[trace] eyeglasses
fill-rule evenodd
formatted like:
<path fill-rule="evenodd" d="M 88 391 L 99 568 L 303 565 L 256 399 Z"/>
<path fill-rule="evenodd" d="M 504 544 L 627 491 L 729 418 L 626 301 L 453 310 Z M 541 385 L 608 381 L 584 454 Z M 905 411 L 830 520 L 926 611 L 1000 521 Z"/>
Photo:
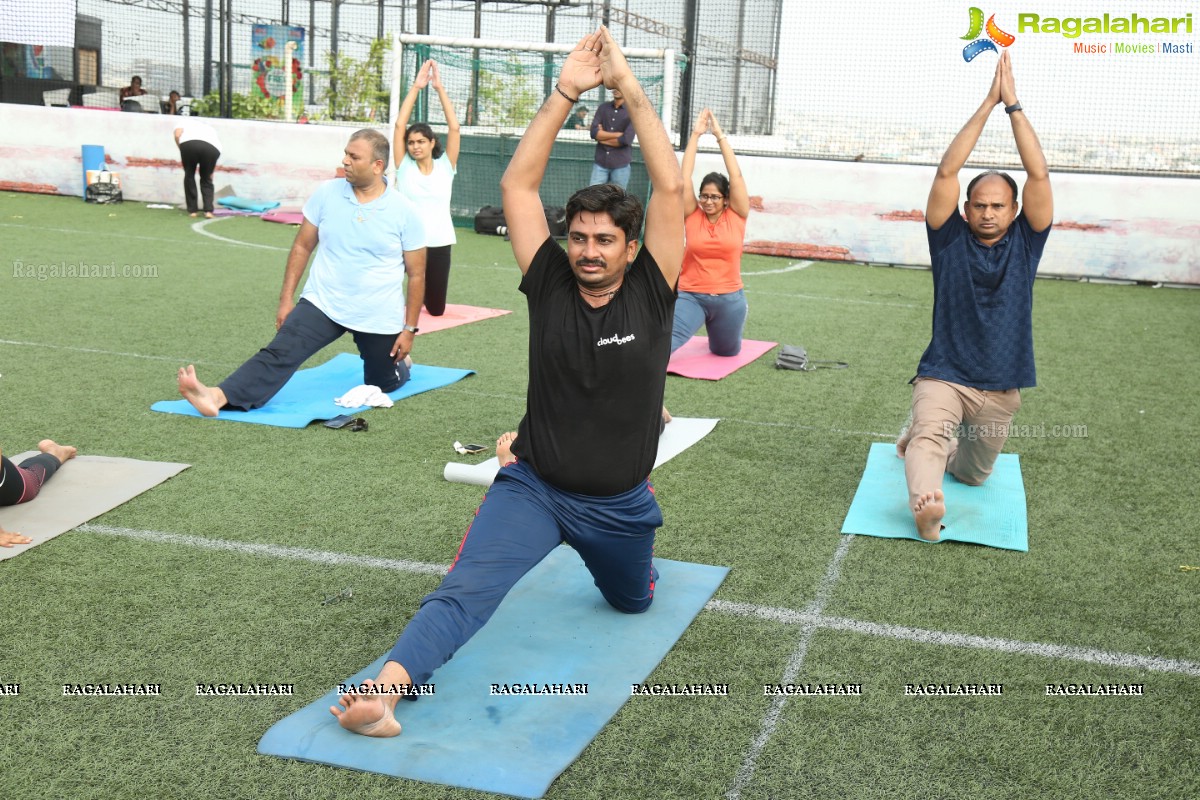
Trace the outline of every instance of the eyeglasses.
<path fill-rule="evenodd" d="M 325 597 L 321 604 L 324 605 L 330 605 L 338 603 L 344 600 L 353 599 L 354 595 L 352 587 L 348 587 L 335 594 Z"/>
<path fill-rule="evenodd" d="M 368 424 L 363 418 L 355 418 L 348 424 L 348 430 L 353 431 L 364 431 L 368 430 Z"/>
<path fill-rule="evenodd" d="M 724 199 L 724 195 L 700 194 L 698 199 L 703 202 L 716 202 L 720 201 Z"/>

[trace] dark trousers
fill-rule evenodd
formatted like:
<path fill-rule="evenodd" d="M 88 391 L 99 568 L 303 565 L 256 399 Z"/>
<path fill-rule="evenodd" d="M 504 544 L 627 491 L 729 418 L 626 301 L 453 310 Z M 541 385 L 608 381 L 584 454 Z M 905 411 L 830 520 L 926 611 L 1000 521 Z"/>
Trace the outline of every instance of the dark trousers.
<path fill-rule="evenodd" d="M 444 314 L 447 298 L 450 267 L 451 246 L 426 247 L 426 261 L 424 307 L 431 316 L 440 316 Z"/>
<path fill-rule="evenodd" d="M 397 364 L 389 353 L 399 333 L 386 334 L 365 333 L 348 329 L 332 320 L 306 299 L 300 299 L 270 344 L 259 351 L 220 384 L 227 398 L 226 408 L 249 410 L 262 407 L 276 394 L 308 358 L 347 332 L 351 333 L 364 363 L 363 383 L 377 386 L 386 393 L 396 390 L 409 380 L 409 369 L 403 361 Z M 342 387 L 343 391 L 354 387 Z"/>
<path fill-rule="evenodd" d="M 423 598 L 419 609 L 405 629 L 387 659 L 402 664 L 416 685 L 422 684 L 486 623 L 513 585 L 561 542 L 569 543 L 582 558 L 603 598 L 614 608 L 625 613 L 641 613 L 650 607 L 658 574 L 652 563 L 655 534 L 663 519 L 649 481 L 615 497 L 596 497 L 567 492 L 548 484 L 528 465 L 519 461 L 501 469 L 478 510 L 448 574 L 436 590 Z"/>
<path fill-rule="evenodd" d="M 27 459 L 18 467 L 6 457 L 0 456 L 0 506 L 14 505 L 32 500 L 38 493 L 41 487 L 57 470 L 61 465 L 56 457 L 47 453 L 40 453 Z"/>
<path fill-rule="evenodd" d="M 214 186 L 212 178 L 220 153 L 214 146 L 207 142 L 196 140 L 181 143 L 180 150 L 184 172 L 184 191 L 188 213 L 194 213 L 198 211 L 195 175 L 198 168 L 200 179 L 200 188 L 204 212 L 213 212 L 213 202 Z"/>

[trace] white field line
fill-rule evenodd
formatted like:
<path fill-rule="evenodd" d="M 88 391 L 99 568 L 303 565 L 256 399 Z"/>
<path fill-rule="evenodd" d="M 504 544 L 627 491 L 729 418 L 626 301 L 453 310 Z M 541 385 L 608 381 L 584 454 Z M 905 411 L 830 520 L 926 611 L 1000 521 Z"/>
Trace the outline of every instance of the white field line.
<path fill-rule="evenodd" d="M 125 352 L 42 343 L 0 339 L 0 345 L 8 345 L 38 347 L 104 355 L 127 357 L 155 360 L 169 361 L 181 364 L 201 364 L 215 366 L 232 366 L 225 362 L 214 362 L 167 356 L 159 356 Z"/>
<path fill-rule="evenodd" d="M 813 265 L 813 261 L 800 261 L 783 268 L 751 272 L 742 271 L 741 274 L 744 277 L 751 276 L 781 274 L 802 270 Z"/>
<path fill-rule="evenodd" d="M 1200 676 L 1200 663 L 1181 660 L 1061 645 L 1014 640 L 867 622 L 822 614 L 819 609 L 827 600 L 832 587 L 831 574 L 836 578 L 836 571 L 852 536 L 846 536 L 836 552 L 815 599 L 806 609 L 800 610 L 721 600 L 709 600 L 706 610 L 786 624 L 846 631 L 915 642 L 995 651 L 1000 652 L 1196 676 Z M 389 559 L 267 544 L 257 544 L 189 535 L 86 524 L 74 529 L 85 532 L 214 550 L 238 552 L 262 557 L 440 575 L 448 572 L 445 565 L 398 559 Z"/>
<path fill-rule="evenodd" d="M 785 667 L 781 680 L 782 684 L 793 684 L 805 661 L 809 644 L 818 627 L 815 620 L 820 617 L 823 609 L 831 597 L 833 588 L 840 576 L 840 566 L 854 536 L 843 536 L 819 584 L 814 598 L 802 614 L 813 619 L 801 624 L 800 641 Z M 754 775 L 758 759 L 778 724 L 788 697 L 783 694 L 773 698 L 770 706 L 762 721 L 760 728 L 735 776 L 726 796 L 727 800 L 738 800 Z"/>
<path fill-rule="evenodd" d="M 1024 655 L 1167 673 L 1175 673 L 1200 677 L 1200 663 L 1181 660 L 1089 648 L 1006 639 L 869 622 L 790 609 L 711 599 L 705 609 L 741 616 L 757 618 L 790 625 L 810 626 L 928 644 L 995 651 L 1009 654 Z"/>
<path fill-rule="evenodd" d="M 445 565 L 397 559 L 391 559 L 347 554 L 268 544 L 257 544 L 163 532 L 138 530 L 100 525 L 84 524 L 75 529 L 85 532 L 170 544 L 175 544 L 213 550 L 238 552 L 257 556 L 289 560 L 296 560 L 329 565 L 362 567 L 427 574 L 444 575 L 449 571 Z"/>
<path fill-rule="evenodd" d="M 206 230 L 206 227 L 210 224 L 229 217 L 220 217 L 222 218 L 205 219 L 195 223 L 191 227 L 193 231 L 218 241 L 238 246 L 270 250 L 282 252 L 289 252 L 290 248 L 281 247 L 240 241 L 224 237 Z"/>

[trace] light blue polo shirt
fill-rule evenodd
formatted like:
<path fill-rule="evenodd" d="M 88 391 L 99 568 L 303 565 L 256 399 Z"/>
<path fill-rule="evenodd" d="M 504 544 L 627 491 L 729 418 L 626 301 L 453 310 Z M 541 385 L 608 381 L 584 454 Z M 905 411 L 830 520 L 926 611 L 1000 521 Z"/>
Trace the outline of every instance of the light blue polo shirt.
<path fill-rule="evenodd" d="M 385 190 L 380 197 L 366 204 L 358 202 L 348 181 L 340 177 L 322 184 L 303 207 L 304 217 L 319 229 L 319 243 L 301 297 L 308 300 L 335 322 L 353 331 L 388 334 L 400 332 L 405 323 L 404 252 L 426 247 L 425 232 L 419 217 L 409 202 L 399 193 Z"/>

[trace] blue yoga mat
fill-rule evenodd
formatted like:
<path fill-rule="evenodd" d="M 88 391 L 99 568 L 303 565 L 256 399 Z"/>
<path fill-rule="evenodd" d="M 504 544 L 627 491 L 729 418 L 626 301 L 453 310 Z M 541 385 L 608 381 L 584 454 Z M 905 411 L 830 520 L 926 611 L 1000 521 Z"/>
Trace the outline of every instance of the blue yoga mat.
<path fill-rule="evenodd" d="M 328 709 L 339 700 L 336 689 L 272 726 L 259 742 L 258 753 L 527 798 L 541 798 L 554 779 L 576 758 L 631 695 L 631 685 L 644 681 L 694 619 L 726 576 L 728 568 L 654 559 L 660 574 L 651 608 L 641 615 L 625 615 L 606 605 L 577 554 L 566 545 L 556 548 L 512 589 L 487 625 L 431 677 L 436 694 L 398 703 L 397 716 L 403 727 L 401 736 L 377 740 L 343 731 Z M 587 694 L 492 696 L 491 684 L 587 684 Z M 377 676 L 387 657 L 382 657 L 347 681 L 355 683 Z"/>
<path fill-rule="evenodd" d="M 341 353 L 322 365 L 297 371 L 278 393 L 264 407 L 250 411 L 221 410 L 217 419 L 302 429 L 314 420 L 326 420 L 342 414 L 356 414 L 371 407 L 366 406 L 350 409 L 336 405 L 333 400 L 361 384 L 363 379 L 363 363 L 360 356 L 350 353 Z M 414 364 L 409 382 L 389 395 L 394 401 L 452 384 L 472 374 L 473 370 L 449 368 Z M 155 411 L 199 417 L 203 416 L 184 399 L 155 402 L 150 408 Z"/>
<path fill-rule="evenodd" d="M 1018 456 L 1014 454 L 1002 454 L 997 458 L 992 474 L 982 486 L 967 486 L 946 474 L 943 487 L 947 512 L 940 541 L 952 540 L 1028 552 L 1028 532 L 1026 499 Z M 903 459 L 897 458 L 893 443 L 873 443 L 868 456 L 867 465 L 841 530 L 843 534 L 857 534 L 889 538 L 906 538 L 927 542 L 917 535 L 908 501 Z"/>

